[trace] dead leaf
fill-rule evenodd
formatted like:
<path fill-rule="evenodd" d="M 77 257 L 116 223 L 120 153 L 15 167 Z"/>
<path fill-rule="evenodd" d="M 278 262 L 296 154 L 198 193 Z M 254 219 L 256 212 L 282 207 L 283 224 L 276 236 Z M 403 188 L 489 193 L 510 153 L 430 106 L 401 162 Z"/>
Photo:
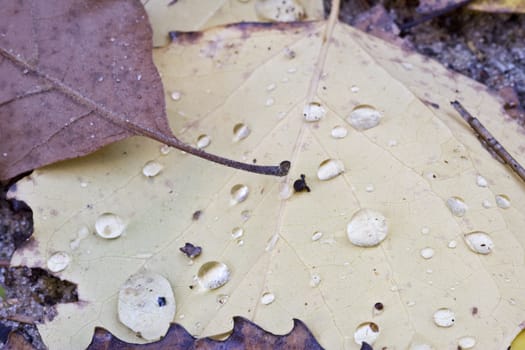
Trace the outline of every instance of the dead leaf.
<path fill-rule="evenodd" d="M 263 0 L 231 0 L 219 1 L 197 0 L 182 0 L 172 4 L 172 2 L 167 0 L 142 0 L 153 27 L 153 42 L 155 47 L 164 46 L 169 42 L 168 32 L 175 29 L 183 31 L 194 31 L 230 23 L 260 21 L 264 19 L 257 15 L 255 6 Z M 307 20 L 319 20 L 324 18 L 323 1 L 313 0 L 303 0 L 299 3 L 304 9 Z"/>
<path fill-rule="evenodd" d="M 226 349 L 230 350 L 243 349 L 307 349 L 311 350 L 322 349 L 304 323 L 295 318 L 293 329 L 285 335 L 276 335 L 266 331 L 250 321 L 242 317 L 233 317 L 233 331 L 223 340 L 215 340 L 211 338 L 196 339 L 181 326 L 177 324 L 172 324 L 165 337 L 161 340 L 153 343 L 140 345 L 127 343 L 115 337 L 108 331 L 102 328 L 96 328 L 91 343 L 87 350 L 115 349 L 119 350 L 138 349 L 142 350 L 153 349 L 168 349 L 172 350 L 193 349 L 211 350 Z"/>
<path fill-rule="evenodd" d="M 29 341 L 27 341 L 23 335 L 19 332 L 17 331 L 13 331 L 9 334 L 7 342 L 5 345 L 4 349 L 7 350 L 34 350 L 34 348 Z"/>
<path fill-rule="evenodd" d="M 503 165 L 495 161 L 449 103 L 457 99 L 490 130 L 521 163 L 525 163 L 523 130 L 507 116 L 497 101 L 482 85 L 449 71 L 433 61 L 391 45 L 337 22 L 329 22 L 230 25 L 196 34 L 175 33 L 173 45 L 155 51 L 155 61 L 162 73 L 170 121 L 179 136 L 190 143 L 204 141 L 208 149 L 258 164 L 282 156 L 293 160 L 290 175 L 284 179 L 257 176 L 208 164 L 179 152 L 166 153 L 150 140 L 132 139 L 119 142 L 90 156 L 35 171 L 32 176 L 21 181 L 13 195 L 29 202 L 35 212 L 38 250 L 16 252 L 12 262 L 40 266 L 56 251 L 67 251 L 73 262 L 59 275 L 77 283 L 84 306 L 61 305 L 54 321 L 38 327 L 50 348 L 87 347 L 94 327 L 102 326 L 127 343 L 142 341 L 116 320 L 117 292 L 129 276 L 146 269 L 169 279 L 177 302 L 176 320 L 192 334 L 202 336 L 220 333 L 231 327 L 231 317 L 239 314 L 271 332 L 288 332 L 291 318 L 302 319 L 325 349 L 357 349 L 353 335 L 371 329 L 377 338 L 372 346 L 405 349 L 411 345 L 428 344 L 439 350 L 458 345 L 460 338 L 473 335 L 480 349 L 505 349 L 520 330 L 524 312 L 525 267 L 523 262 L 525 193 L 523 183 Z M 347 225 L 362 208 L 385 216 L 389 234 L 377 246 L 365 248 L 355 246 L 347 239 Z M 111 240 L 88 234 L 76 246 L 77 232 L 93 232 L 98 217 L 107 212 L 116 214 L 128 226 L 119 238 Z M 204 290 L 201 267 L 214 260 L 229 268 L 229 280 L 218 289 Z M 191 266 L 178 250 L 186 242 L 197 242 L 204 250 Z M 142 176 L 142 167 L 153 160 L 164 167 L 155 177 Z M 304 174 L 311 192 L 293 192 L 293 182 Z M 384 221 L 374 214 L 363 224 L 384 231 Z M 491 238 L 490 251 L 476 245 L 476 239 L 488 239 L 477 231 L 483 231 Z M 205 213 L 197 220 L 191 220 L 196 209 Z M 476 247 L 487 255 L 475 254 Z"/>
<path fill-rule="evenodd" d="M 475 0 L 469 7 L 470 9 L 479 11 L 495 13 L 525 13 L 525 2 L 521 0 Z"/>

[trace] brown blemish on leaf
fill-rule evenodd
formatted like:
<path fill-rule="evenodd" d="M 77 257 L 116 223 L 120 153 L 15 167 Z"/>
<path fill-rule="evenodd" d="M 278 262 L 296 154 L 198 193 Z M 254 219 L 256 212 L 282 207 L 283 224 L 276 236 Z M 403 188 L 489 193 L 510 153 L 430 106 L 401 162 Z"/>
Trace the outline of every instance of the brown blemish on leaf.
<path fill-rule="evenodd" d="M 290 332 L 284 335 L 276 335 L 266 331 L 252 322 L 242 317 L 236 316 L 234 319 L 234 326 L 230 335 L 224 340 L 216 340 L 211 337 L 198 339 L 189 334 L 183 327 L 177 324 L 172 324 L 164 338 L 157 342 L 146 344 L 135 344 L 127 343 L 115 337 L 109 332 L 103 328 L 97 326 L 88 350 L 99 350 L 106 349 L 121 350 L 125 349 L 128 350 L 137 349 L 135 350 L 192 349 L 208 350 L 217 349 L 239 350 L 272 349 L 276 350 L 295 349 L 300 349 L 319 350 L 323 349 L 316 340 L 305 324 L 294 318 L 294 327 Z"/>

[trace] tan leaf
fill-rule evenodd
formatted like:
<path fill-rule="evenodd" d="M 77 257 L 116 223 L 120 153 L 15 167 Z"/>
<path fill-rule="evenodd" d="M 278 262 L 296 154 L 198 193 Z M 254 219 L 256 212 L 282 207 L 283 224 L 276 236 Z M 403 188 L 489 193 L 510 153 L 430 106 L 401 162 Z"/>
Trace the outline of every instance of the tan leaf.
<path fill-rule="evenodd" d="M 477 0 L 468 6 L 471 9 L 485 12 L 500 13 L 525 13 L 525 2 L 521 0 Z"/>
<path fill-rule="evenodd" d="M 166 277 L 172 286 L 177 306 L 175 320 L 197 337 L 229 331 L 232 316 L 240 315 L 279 335 L 290 330 L 293 318 L 301 319 L 325 349 L 358 349 L 353 337 L 381 347 L 404 349 L 425 343 L 436 349 L 455 348 L 463 337 L 474 337 L 479 349 L 505 349 L 520 329 L 525 309 L 524 224 L 525 191 L 523 183 L 503 165 L 495 161 L 449 103 L 457 99 L 489 129 L 521 163 L 525 163 L 523 130 L 507 117 L 496 99 L 481 85 L 445 69 L 437 63 L 405 51 L 337 22 L 269 24 L 243 24 L 211 29 L 201 35 L 177 33 L 174 44 L 155 52 L 155 61 L 162 74 L 171 126 L 181 139 L 232 158 L 262 163 L 283 159 L 292 160 L 291 175 L 284 179 L 259 176 L 214 165 L 174 150 L 169 153 L 150 140 L 132 139 L 115 144 L 86 158 L 40 169 L 20 183 L 11 194 L 29 202 L 34 211 L 38 249 L 19 251 L 12 262 L 40 266 L 56 251 L 68 251 L 73 261 L 59 276 L 77 283 L 82 305 L 60 305 L 57 319 L 38 327 L 50 348 L 82 348 L 88 345 L 94 326 L 102 326 L 126 342 L 141 341 L 116 319 L 119 286 L 138 271 L 150 271 Z M 78 236 L 78 232 L 93 231 L 98 217 L 105 213 L 116 213 L 126 227 L 118 239 L 108 240 L 96 235 Z M 354 235 L 357 226 L 374 233 L 374 240 L 357 247 L 347 237 L 347 229 Z M 188 242 L 202 247 L 202 253 L 192 262 L 178 249 Z M 143 176 L 143 166 L 152 161 L 163 165 L 155 176 Z M 296 179 L 305 182 L 310 191 L 293 191 Z"/>

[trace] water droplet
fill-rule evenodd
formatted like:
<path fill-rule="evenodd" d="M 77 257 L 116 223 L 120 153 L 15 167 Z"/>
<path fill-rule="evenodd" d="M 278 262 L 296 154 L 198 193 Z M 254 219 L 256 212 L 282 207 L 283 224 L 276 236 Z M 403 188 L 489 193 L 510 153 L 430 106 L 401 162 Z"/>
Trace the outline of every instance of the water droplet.
<path fill-rule="evenodd" d="M 291 188 L 289 184 L 286 182 L 280 184 L 279 197 L 281 200 L 285 200 L 291 197 L 292 193 L 293 193 Z"/>
<path fill-rule="evenodd" d="M 452 240 L 448 243 L 447 247 L 448 245 L 448 248 L 453 249 L 457 247 L 457 241 L 453 240 Z"/>
<path fill-rule="evenodd" d="M 476 340 L 474 337 L 468 336 L 463 336 L 465 337 L 461 337 L 458 341 L 458 349 L 463 350 L 469 349 L 473 348 L 476 344 Z"/>
<path fill-rule="evenodd" d="M 507 195 L 500 194 L 498 195 L 496 195 L 495 198 L 496 203 L 499 208 L 506 209 L 510 208 L 511 205 L 509 197 L 505 196 Z"/>
<path fill-rule="evenodd" d="M 242 123 L 239 123 L 234 126 L 233 130 L 234 136 L 232 141 L 237 142 L 244 139 L 248 137 L 251 132 L 250 128 L 246 125 Z"/>
<path fill-rule="evenodd" d="M 243 246 L 244 244 L 244 240 L 240 239 L 238 240 L 237 241 L 237 245 L 239 246 Z"/>
<path fill-rule="evenodd" d="M 260 300 L 263 305 L 268 305 L 274 302 L 275 299 L 275 295 L 271 293 L 267 292 L 266 292 L 261 296 Z"/>
<path fill-rule="evenodd" d="M 351 87 L 351 92 L 354 93 L 355 93 L 359 92 L 360 88 L 354 85 Z"/>
<path fill-rule="evenodd" d="M 423 248 L 420 252 L 421 257 L 425 259 L 430 259 L 432 258 L 434 254 L 434 250 L 432 248 L 426 247 L 427 248 Z"/>
<path fill-rule="evenodd" d="M 485 200 L 482 201 L 482 204 L 483 208 L 488 209 L 492 207 L 492 205 L 490 201 L 485 199 Z"/>
<path fill-rule="evenodd" d="M 348 131 L 345 127 L 341 126 L 337 125 L 339 126 L 335 126 L 331 131 L 331 136 L 336 139 L 340 139 L 346 137 L 348 133 Z"/>
<path fill-rule="evenodd" d="M 58 272 L 62 271 L 67 268 L 71 260 L 71 258 L 68 253 L 64 252 L 60 251 L 62 252 L 57 252 L 50 256 L 48 260 L 47 261 L 47 265 L 48 269 L 52 272 Z"/>
<path fill-rule="evenodd" d="M 155 161 L 148 161 L 143 167 L 142 172 L 144 176 L 149 177 L 153 177 L 159 174 L 163 169 L 163 165 Z"/>
<path fill-rule="evenodd" d="M 227 265 L 223 263 L 215 261 L 211 261 L 203 264 L 200 268 L 197 275 L 197 279 L 200 285 L 205 289 L 211 290 L 212 289 L 216 289 L 224 285 L 229 281 L 230 277 L 230 271 Z"/>
<path fill-rule="evenodd" d="M 97 80 L 99 82 L 103 82 L 104 81 L 104 77 L 103 76 L 99 76 Z"/>
<path fill-rule="evenodd" d="M 251 211 L 249 210 L 245 210 L 241 212 L 241 218 L 243 221 L 247 221 L 251 216 Z"/>
<path fill-rule="evenodd" d="M 232 231 L 231 233 L 232 239 L 238 239 L 242 237 L 244 232 L 242 228 L 238 227 L 235 227 Z"/>
<path fill-rule="evenodd" d="M 446 204 L 449 209 L 453 215 L 458 217 L 462 217 L 465 215 L 468 208 L 466 204 L 464 202 L 460 197 L 451 197 L 447 200 Z"/>
<path fill-rule="evenodd" d="M 333 178 L 339 175 L 344 172 L 344 165 L 341 160 L 335 159 L 325 159 L 319 166 L 317 173 L 319 180 L 328 180 Z"/>
<path fill-rule="evenodd" d="M 136 78 L 139 82 L 142 78 L 142 75 L 141 74 L 137 74 Z"/>
<path fill-rule="evenodd" d="M 160 148 L 160 152 L 162 155 L 166 155 L 170 153 L 171 149 L 168 145 L 162 145 Z"/>
<path fill-rule="evenodd" d="M 88 186 L 88 183 L 84 181 L 83 181 L 81 182 L 80 183 L 80 187 L 85 188 Z"/>
<path fill-rule="evenodd" d="M 216 299 L 217 303 L 222 306 L 223 305 L 224 305 L 228 302 L 229 298 L 229 295 L 223 294 L 219 294 Z"/>
<path fill-rule="evenodd" d="M 144 272 L 131 276 L 120 288 L 118 298 L 118 316 L 120 321 L 129 328 L 146 340 L 157 340 L 166 334 L 170 324 L 175 315 L 176 305 L 173 291 L 169 282 L 165 277 L 151 272 Z"/>
<path fill-rule="evenodd" d="M 230 193 L 232 198 L 231 203 L 234 204 L 240 203 L 246 200 L 249 194 L 249 188 L 245 185 L 239 184 L 232 186 Z"/>
<path fill-rule="evenodd" d="M 364 322 L 359 325 L 356 329 L 354 335 L 354 340 L 357 344 L 361 346 L 363 342 L 367 343 L 372 346 L 379 336 L 380 333 L 378 325 L 372 322 Z"/>
<path fill-rule="evenodd" d="M 453 326 L 455 323 L 455 316 L 454 312 L 447 308 L 440 308 L 434 313 L 433 318 L 435 324 L 440 327 L 445 327 L 445 328 Z"/>
<path fill-rule="evenodd" d="M 382 242 L 387 237 L 388 231 L 388 227 L 386 219 L 382 214 L 374 210 L 368 209 L 362 209 L 354 213 L 347 227 L 347 235 L 349 240 L 355 245 L 362 247 L 370 247 L 375 246 Z"/>
<path fill-rule="evenodd" d="M 321 283 L 321 279 L 320 275 L 314 274 L 312 274 L 310 280 L 310 286 L 312 287 L 316 287 Z"/>
<path fill-rule="evenodd" d="M 326 113 L 326 111 L 322 105 L 316 102 L 312 102 L 310 103 L 304 107 L 303 112 L 303 116 L 306 122 L 313 122 L 318 121 L 323 118 Z"/>
<path fill-rule="evenodd" d="M 287 71 L 288 73 L 292 73 L 292 74 L 296 72 L 297 70 L 298 69 L 294 67 L 290 67 Z"/>
<path fill-rule="evenodd" d="M 407 70 L 411 70 L 413 69 L 413 65 L 410 63 L 406 62 L 402 62 L 401 65 Z"/>
<path fill-rule="evenodd" d="M 373 192 L 375 189 L 373 184 L 367 184 L 365 188 L 366 192 Z"/>
<path fill-rule="evenodd" d="M 421 234 L 429 234 L 430 230 L 430 228 L 429 228 L 425 226 L 426 227 L 422 227 L 421 232 Z"/>
<path fill-rule="evenodd" d="M 485 233 L 480 231 L 469 233 L 464 235 L 465 240 L 468 247 L 473 251 L 480 254 L 487 254 L 491 253 L 494 248 L 494 244 L 492 240 L 489 235 Z"/>
<path fill-rule="evenodd" d="M 266 89 L 267 91 L 271 91 L 275 90 L 276 86 L 276 84 L 274 83 L 272 83 L 268 85 Z"/>
<path fill-rule="evenodd" d="M 211 143 L 211 139 L 208 135 L 202 134 L 204 135 L 200 135 L 197 139 L 197 143 L 196 144 L 197 148 L 202 149 L 206 148 Z"/>
<path fill-rule="evenodd" d="M 410 350 L 434 350 L 434 349 L 431 345 L 422 343 L 415 343 L 417 344 L 413 344 L 410 346 Z"/>
<path fill-rule="evenodd" d="M 270 98 L 267 99 L 265 103 L 265 106 L 272 106 L 275 102 L 275 100 L 274 99 L 270 97 Z"/>
<path fill-rule="evenodd" d="M 397 146 L 398 143 L 397 140 L 393 139 L 391 140 L 389 140 L 388 145 L 388 146 L 393 147 Z"/>
<path fill-rule="evenodd" d="M 173 91 L 171 94 L 171 98 L 173 101 L 177 101 L 180 100 L 181 96 L 181 93 L 178 91 Z"/>
<path fill-rule="evenodd" d="M 479 175 L 478 175 L 476 179 L 476 182 L 479 187 L 486 187 L 488 186 L 488 182 L 487 181 L 483 176 Z"/>
<path fill-rule="evenodd" d="M 355 107 L 348 117 L 347 122 L 353 126 L 357 130 L 366 130 L 377 126 L 380 122 L 382 116 L 380 112 L 373 107 L 369 105 L 360 105 Z"/>
<path fill-rule="evenodd" d="M 107 239 L 111 239 L 120 237 L 124 232 L 126 226 L 124 222 L 118 215 L 111 213 L 102 213 L 97 219 L 95 223 L 95 230 L 98 235 L 103 238 Z"/>
<path fill-rule="evenodd" d="M 317 241 L 322 238 L 323 234 L 323 232 L 319 231 L 317 231 L 313 233 L 312 238 L 311 236 L 312 241 Z"/>

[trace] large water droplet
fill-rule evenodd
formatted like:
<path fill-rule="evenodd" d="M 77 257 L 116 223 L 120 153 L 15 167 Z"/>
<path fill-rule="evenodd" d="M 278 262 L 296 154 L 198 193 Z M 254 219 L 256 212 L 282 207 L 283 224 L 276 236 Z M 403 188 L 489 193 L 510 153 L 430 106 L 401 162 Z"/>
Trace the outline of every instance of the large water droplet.
<path fill-rule="evenodd" d="M 260 300 L 263 305 L 268 305 L 274 302 L 275 298 L 275 295 L 272 293 L 267 292 L 262 295 Z"/>
<path fill-rule="evenodd" d="M 197 148 L 202 149 L 206 148 L 211 143 L 211 139 L 208 135 L 202 134 L 204 135 L 200 135 L 197 139 L 197 143 L 196 144 Z"/>
<path fill-rule="evenodd" d="M 380 122 L 382 116 L 380 112 L 373 107 L 369 105 L 360 105 L 355 107 L 348 117 L 347 119 L 348 123 L 358 130 L 366 130 L 377 126 Z"/>
<path fill-rule="evenodd" d="M 243 123 L 239 123 L 234 126 L 233 131 L 234 134 L 233 139 L 234 143 L 244 139 L 248 137 L 251 131 L 249 127 Z"/>
<path fill-rule="evenodd" d="M 232 231 L 231 233 L 232 239 L 238 239 L 242 237 L 243 235 L 243 229 L 239 227 L 235 227 Z"/>
<path fill-rule="evenodd" d="M 323 232 L 319 231 L 317 231 L 313 233 L 312 237 L 312 241 L 318 241 L 323 236 Z"/>
<path fill-rule="evenodd" d="M 145 272 L 131 276 L 120 288 L 118 299 L 118 315 L 119 319 L 122 323 L 145 339 L 150 340 L 157 340 L 166 334 L 170 324 L 175 315 L 176 307 L 175 300 L 171 286 L 167 279 L 160 275 L 150 272 Z"/>
<path fill-rule="evenodd" d="M 111 213 L 102 213 L 97 219 L 95 223 L 95 230 L 98 235 L 103 238 L 108 239 L 112 239 L 120 237 L 124 233 L 126 225 L 122 219 L 118 215 Z"/>
<path fill-rule="evenodd" d="M 238 184 L 232 187 L 230 192 L 231 194 L 231 199 L 232 197 L 231 203 L 234 204 L 240 203 L 246 200 L 249 194 L 249 189 L 246 185 Z"/>
<path fill-rule="evenodd" d="M 147 177 L 153 177 L 159 174 L 163 169 L 163 165 L 155 161 L 148 161 L 144 166 L 142 170 L 143 175 Z"/>
<path fill-rule="evenodd" d="M 476 182 L 479 187 L 486 187 L 488 186 L 488 182 L 487 181 L 483 176 L 479 175 L 478 175 L 476 179 Z"/>
<path fill-rule="evenodd" d="M 344 127 L 339 125 L 334 127 L 333 128 L 331 131 L 331 136 L 336 139 L 340 139 L 346 137 L 348 133 L 348 130 Z"/>
<path fill-rule="evenodd" d="M 344 172 L 344 165 L 341 160 L 335 159 L 325 159 L 319 166 L 317 173 L 319 180 L 328 180 L 333 178 L 339 175 Z"/>
<path fill-rule="evenodd" d="M 466 204 L 464 202 L 460 197 L 451 197 L 447 200 L 446 204 L 449 209 L 453 215 L 458 217 L 462 217 L 465 215 L 468 208 Z"/>
<path fill-rule="evenodd" d="M 420 253 L 421 257 L 425 259 L 431 259 L 434 255 L 434 250 L 432 248 L 428 247 L 424 248 L 420 251 Z"/>
<path fill-rule="evenodd" d="M 387 237 L 388 231 L 388 227 L 386 219 L 382 214 L 374 210 L 368 209 L 361 209 L 353 215 L 347 227 L 347 235 L 350 241 L 355 245 L 363 247 L 370 247 L 375 246 L 382 242 Z"/>
<path fill-rule="evenodd" d="M 62 271 L 67 268 L 71 260 L 71 258 L 68 253 L 64 252 L 60 251 L 62 252 L 57 252 L 50 256 L 48 260 L 47 261 L 47 265 L 48 269 L 52 272 L 58 272 Z"/>
<path fill-rule="evenodd" d="M 494 248 L 494 244 L 492 240 L 489 235 L 485 233 L 480 231 L 469 233 L 464 235 L 465 240 L 468 247 L 473 251 L 477 253 L 485 255 L 491 253 Z"/>
<path fill-rule="evenodd" d="M 354 334 L 354 340 L 358 345 L 362 345 L 363 341 L 372 346 L 379 336 L 380 333 L 378 325 L 372 322 L 365 322 L 358 325 Z"/>
<path fill-rule="evenodd" d="M 212 289 L 216 289 L 224 285 L 229 281 L 230 277 L 230 271 L 227 265 L 223 263 L 215 261 L 211 261 L 203 264 L 200 268 L 197 275 L 197 279 L 200 285 L 205 289 L 211 290 Z"/>
<path fill-rule="evenodd" d="M 495 200 L 498 207 L 503 209 L 507 209 L 510 208 L 511 205 L 510 200 L 508 196 L 501 194 L 499 194 L 495 196 Z"/>
<path fill-rule="evenodd" d="M 455 323 L 455 316 L 454 312 L 447 308 L 441 308 L 436 311 L 433 316 L 434 323 L 438 326 L 447 328 L 453 326 Z"/>
<path fill-rule="evenodd" d="M 313 122 L 318 121 L 323 118 L 326 113 L 326 111 L 322 105 L 316 102 L 312 102 L 310 103 L 304 107 L 303 112 L 303 116 L 306 122 Z"/>

